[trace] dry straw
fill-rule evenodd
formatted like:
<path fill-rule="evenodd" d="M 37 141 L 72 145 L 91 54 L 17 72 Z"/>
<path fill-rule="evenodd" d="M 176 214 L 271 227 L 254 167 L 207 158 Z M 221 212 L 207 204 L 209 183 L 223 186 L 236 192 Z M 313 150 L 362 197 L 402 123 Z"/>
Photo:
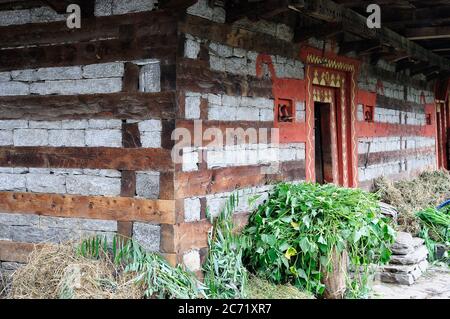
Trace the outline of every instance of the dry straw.
<path fill-rule="evenodd" d="M 90 259 L 77 254 L 75 244 L 56 245 L 46 244 L 30 254 L 28 264 L 17 270 L 13 277 L 11 287 L 8 298 L 19 299 L 94 299 L 137 299 L 143 297 L 143 290 L 133 282 L 132 273 L 124 273 L 122 269 L 118 268 L 105 256 L 98 259 Z"/>
<path fill-rule="evenodd" d="M 405 180 L 393 182 L 383 177 L 374 181 L 375 190 L 379 192 L 381 196 L 381 200 L 397 208 L 399 213 L 398 220 L 398 226 L 399 230 L 406 231 L 411 233 L 417 235 L 420 229 L 418 221 L 414 214 L 418 211 L 430 207 L 436 206 L 445 200 L 450 198 L 450 175 L 448 171 L 441 170 L 439 171 L 430 171 L 421 173 L 417 178 L 410 180 Z"/>

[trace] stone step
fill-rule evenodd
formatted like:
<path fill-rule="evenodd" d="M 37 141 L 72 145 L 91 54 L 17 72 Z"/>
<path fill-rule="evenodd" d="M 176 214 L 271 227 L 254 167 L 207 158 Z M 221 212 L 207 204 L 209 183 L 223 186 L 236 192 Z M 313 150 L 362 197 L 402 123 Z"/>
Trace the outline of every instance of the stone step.
<path fill-rule="evenodd" d="M 381 272 L 397 273 L 401 273 L 405 274 L 412 273 L 419 269 L 423 272 L 427 270 L 428 264 L 428 260 L 424 260 L 420 262 L 420 263 L 412 265 L 400 265 L 390 264 L 380 267 Z"/>
<path fill-rule="evenodd" d="M 417 264 L 426 259 L 428 255 L 428 251 L 426 247 L 427 246 L 420 246 L 420 247 L 415 250 L 415 251 L 405 255 L 392 255 L 390 260 L 390 264 L 411 265 Z"/>

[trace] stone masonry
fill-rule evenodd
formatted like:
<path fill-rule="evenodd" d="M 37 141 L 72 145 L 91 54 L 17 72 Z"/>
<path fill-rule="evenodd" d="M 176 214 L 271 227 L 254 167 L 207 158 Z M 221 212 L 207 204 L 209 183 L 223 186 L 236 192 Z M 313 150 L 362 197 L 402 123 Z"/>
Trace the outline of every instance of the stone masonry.
<path fill-rule="evenodd" d="M 115 120 L 92 119 L 90 120 L 73 120 L 51 121 L 0 120 L 0 146 L 40 146 L 63 147 L 122 147 L 122 120 Z M 140 130 L 141 140 L 143 147 L 160 147 L 161 143 L 161 134 L 162 128 L 160 120 L 146 120 L 144 121 L 131 121 L 137 122 Z"/>
<path fill-rule="evenodd" d="M 183 148 L 183 160 L 182 167 L 183 171 L 194 171 L 198 170 L 199 158 L 200 160 L 199 151 L 206 152 L 206 160 L 208 169 L 252 165 L 260 165 L 293 161 L 300 161 L 305 159 L 305 143 L 290 143 L 288 144 L 251 144 L 229 145 L 222 147 L 217 147 L 201 148 L 189 147 Z"/>
<path fill-rule="evenodd" d="M 16 214 L 0 213 L 0 240 L 35 243 L 48 242 L 63 242 L 71 240 L 76 240 L 86 236 L 101 235 L 111 239 L 117 230 L 117 221 L 98 220 L 74 218 L 65 218 L 23 214 Z"/>

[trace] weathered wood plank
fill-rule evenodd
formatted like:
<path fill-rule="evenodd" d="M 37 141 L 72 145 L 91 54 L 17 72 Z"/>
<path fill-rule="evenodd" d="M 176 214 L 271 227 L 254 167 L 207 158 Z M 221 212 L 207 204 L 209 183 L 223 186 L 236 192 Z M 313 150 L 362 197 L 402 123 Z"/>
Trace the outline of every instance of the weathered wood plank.
<path fill-rule="evenodd" d="M 153 58 L 160 59 L 162 64 L 173 64 L 175 60 L 176 34 L 171 35 L 164 34 L 160 35 L 148 35 L 135 39 L 115 39 L 97 40 L 89 42 L 83 42 L 39 47 L 16 48 L 0 50 L 0 71 L 4 71 L 43 67 L 51 67 L 92 64 L 98 63 L 111 62 L 125 59 L 129 60 Z"/>
<path fill-rule="evenodd" d="M 407 149 L 395 151 L 381 152 L 376 152 L 365 154 L 358 154 L 358 167 L 365 167 L 378 164 L 399 161 L 403 161 L 409 157 L 430 154 L 434 155 L 436 151 L 435 147 L 426 147 L 428 148 L 412 149 Z"/>
<path fill-rule="evenodd" d="M 28 261 L 28 257 L 31 252 L 42 245 L 37 244 L 18 242 L 4 241 L 0 241 L 0 261 L 12 262 L 25 263 Z"/>
<path fill-rule="evenodd" d="M 386 97 L 387 96 L 377 94 L 376 99 L 376 106 L 378 106 L 384 108 L 392 109 L 402 111 L 415 112 L 420 113 L 424 113 L 424 106 L 421 104 L 416 103 L 398 99 Z"/>
<path fill-rule="evenodd" d="M 225 94 L 229 95 L 246 96 L 273 97 L 272 90 L 272 83 L 271 79 L 267 78 L 260 79 L 253 76 L 244 76 L 221 72 L 213 71 L 203 61 L 199 61 L 187 59 L 180 59 L 178 66 L 177 77 L 177 88 L 181 90 L 191 91 L 205 93 Z"/>
<path fill-rule="evenodd" d="M 161 251 L 165 253 L 173 253 L 181 255 L 185 252 L 194 249 L 204 249 L 208 247 L 208 232 L 212 226 L 208 219 L 203 219 L 199 221 L 187 223 L 181 223 L 173 225 L 161 225 Z M 233 222 L 235 227 L 235 231 L 239 233 L 247 223 L 248 217 L 248 213 L 233 214 Z"/>
<path fill-rule="evenodd" d="M 170 150 L 158 148 L 133 148 L 129 149 L 119 148 L 97 148 L 75 147 L 0 147 L 0 166 L 5 167 L 30 167 L 53 168 L 79 168 L 129 170 L 140 170 L 173 171 L 173 164 L 171 158 Z"/>
<path fill-rule="evenodd" d="M 282 181 L 286 181 L 301 180 L 305 178 L 305 166 L 304 161 L 297 161 L 293 162 L 284 162 L 280 164 L 280 171 L 276 174 L 266 174 L 263 169 L 268 167 L 263 165 L 230 167 L 217 169 L 209 169 L 192 172 L 182 172 L 176 173 L 175 186 L 175 193 L 178 198 L 185 198 L 232 191 L 238 188 L 242 188 L 267 185 L 273 182 Z"/>
<path fill-rule="evenodd" d="M 0 119 L 22 119 L 45 120 L 82 119 L 92 119 L 96 118 L 107 119 L 145 119 L 154 118 L 171 119 L 175 118 L 175 96 L 174 92 L 164 92 L 160 93 L 123 93 L 82 95 L 66 96 L 8 96 L 0 97 Z"/>
<path fill-rule="evenodd" d="M 73 195 L 45 194 L 10 192 L 0 192 L 0 210 L 9 213 L 34 214 L 57 217 L 84 218 L 123 221 L 137 221 L 152 222 L 160 224 L 173 224 L 175 221 L 175 201 L 171 200 L 154 200 L 120 197 L 83 196 Z"/>
<path fill-rule="evenodd" d="M 138 124 L 136 123 L 123 123 L 122 126 L 122 142 L 124 147 L 127 148 L 138 148 L 142 146 L 140 138 L 140 134 Z"/>
<path fill-rule="evenodd" d="M 0 32 L 2 35 L 2 41 L 0 44 L 0 48 L 10 48 L 18 46 L 44 45 L 60 43 L 64 43 L 85 42 L 98 39 L 117 39 L 124 36 L 124 30 L 132 26 L 136 35 L 151 34 L 167 34 L 176 32 L 176 27 L 175 18 L 171 12 L 159 11 L 131 13 L 122 15 L 88 18 L 82 18 L 82 28 L 78 29 L 68 29 L 66 25 L 66 21 L 62 21 L 43 23 L 34 23 L 31 27 L 29 24 L 0 27 Z"/>
<path fill-rule="evenodd" d="M 136 194 L 136 172 L 134 171 L 125 171 L 125 170 L 121 172 L 121 191 L 120 195 L 123 197 L 134 197 Z"/>
<path fill-rule="evenodd" d="M 185 20 L 179 24 L 179 32 L 190 34 L 200 38 L 222 43 L 233 47 L 237 47 L 262 53 L 272 54 L 292 58 L 298 58 L 300 48 L 298 44 L 282 40 L 267 34 L 251 31 L 227 24 L 223 24 L 207 21 L 198 17 L 192 16 L 187 16 Z"/>

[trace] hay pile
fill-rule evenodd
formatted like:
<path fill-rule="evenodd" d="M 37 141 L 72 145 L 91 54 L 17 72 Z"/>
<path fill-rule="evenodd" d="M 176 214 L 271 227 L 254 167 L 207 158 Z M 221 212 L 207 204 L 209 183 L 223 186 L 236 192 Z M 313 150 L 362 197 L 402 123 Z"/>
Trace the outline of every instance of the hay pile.
<path fill-rule="evenodd" d="M 416 179 L 393 182 L 383 177 L 379 178 L 374 181 L 374 190 L 378 192 L 381 196 L 381 200 L 397 208 L 399 213 L 398 218 L 398 226 L 399 230 L 408 232 L 417 235 L 420 229 L 418 221 L 414 214 L 418 211 L 430 207 L 437 206 L 445 200 L 450 198 L 450 175 L 448 171 L 441 170 L 439 171 L 429 171 L 421 173 Z"/>
<path fill-rule="evenodd" d="M 251 275 L 249 279 L 248 286 L 248 299 L 314 299 L 314 296 L 308 292 L 304 292 L 293 286 L 289 284 L 279 285 L 273 284 L 261 278 Z"/>
<path fill-rule="evenodd" d="M 13 277 L 8 298 L 19 299 L 132 299 L 143 298 L 143 292 L 132 280 L 131 274 L 125 273 L 114 265 L 107 256 L 97 259 L 86 258 L 77 253 L 74 244 L 56 245 L 46 244 L 40 249 L 36 250 L 30 255 L 28 264 L 16 271 Z"/>

